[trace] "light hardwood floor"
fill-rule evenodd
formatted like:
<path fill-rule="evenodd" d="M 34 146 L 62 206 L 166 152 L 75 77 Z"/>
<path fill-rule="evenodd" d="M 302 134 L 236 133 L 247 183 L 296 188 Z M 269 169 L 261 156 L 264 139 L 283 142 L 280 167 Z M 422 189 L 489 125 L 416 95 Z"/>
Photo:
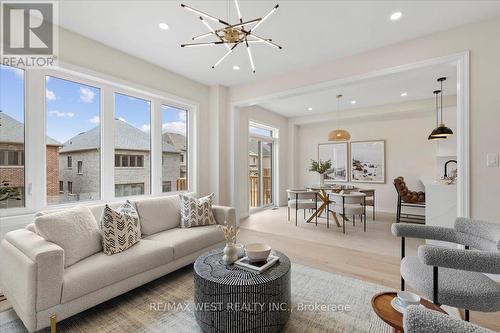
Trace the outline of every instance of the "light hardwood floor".
<path fill-rule="evenodd" d="M 395 220 L 392 214 L 378 213 L 375 222 L 371 218 L 371 213 L 367 219 L 367 233 L 363 232 L 362 225 L 358 218 L 354 227 L 351 222 L 347 222 L 345 236 L 340 229 L 330 222 L 330 229 L 326 228 L 326 219 L 322 218 L 318 219 L 318 227 L 313 223 L 306 224 L 301 210 L 299 211 L 298 227 L 295 226 L 294 211 L 292 211 L 290 223 L 287 219 L 287 209 L 283 207 L 275 210 L 266 210 L 253 214 L 249 218 L 242 219 L 239 239 L 242 243 L 259 242 L 264 242 L 287 254 L 292 261 L 304 265 L 383 285 L 392 288 L 399 289 L 400 285 L 399 265 L 400 261 L 400 239 L 393 236 L 390 231 L 390 226 Z M 471 321 L 485 327 L 500 331 L 500 313 L 481 313 L 471 312 Z M 414 255 L 418 247 L 424 241 L 412 239 L 408 239 L 406 245 L 408 255 Z"/>

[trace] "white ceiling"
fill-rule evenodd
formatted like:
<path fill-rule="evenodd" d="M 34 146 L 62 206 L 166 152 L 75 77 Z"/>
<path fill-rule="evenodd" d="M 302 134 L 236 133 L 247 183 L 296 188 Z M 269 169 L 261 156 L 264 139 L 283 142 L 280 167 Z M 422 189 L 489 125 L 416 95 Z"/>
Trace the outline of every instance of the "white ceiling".
<path fill-rule="evenodd" d="M 219 84 L 231 86 L 269 77 L 295 69 L 309 66 L 341 57 L 424 35 L 456 26 L 500 15 L 500 1 L 309 1 L 287 0 L 275 1 L 239 0 L 243 19 L 250 19 L 264 16 L 277 2 L 281 5 L 274 15 L 259 28 L 259 34 L 282 45 L 284 49 L 278 50 L 263 44 L 254 45 L 253 52 L 257 72 L 252 75 L 246 51 L 240 46 L 215 70 L 210 67 L 226 52 L 224 46 L 210 46 L 202 48 L 181 48 L 179 44 L 189 42 L 191 37 L 207 32 L 196 15 L 180 7 L 181 1 L 126 1 L 92 0 L 70 1 L 60 1 L 59 21 L 63 27 L 170 70 L 206 84 Z M 182 2 L 193 7 L 226 19 L 228 1 L 187 0 Z M 390 21 L 388 16 L 395 11 L 403 11 L 403 18 L 395 22 Z M 164 31 L 157 27 L 160 22 L 166 22 L 171 29 Z M 231 1 L 231 23 L 236 21 L 234 5 Z M 233 72 L 232 65 L 239 65 L 241 70 Z"/>
<path fill-rule="evenodd" d="M 441 88 L 435 79 L 446 76 L 447 80 L 443 82 L 444 95 L 455 95 L 457 91 L 457 69 L 455 64 L 442 64 L 398 73 L 361 81 L 349 85 L 335 86 L 302 94 L 281 98 L 259 104 L 262 107 L 287 117 L 295 117 L 319 114 L 330 112 L 337 110 L 336 95 L 342 94 L 340 110 L 346 111 L 382 105 L 434 98 L 433 91 Z M 404 92 L 408 96 L 400 96 Z M 312 106 L 312 110 L 307 109 Z M 354 100 L 355 104 L 350 103 Z"/>

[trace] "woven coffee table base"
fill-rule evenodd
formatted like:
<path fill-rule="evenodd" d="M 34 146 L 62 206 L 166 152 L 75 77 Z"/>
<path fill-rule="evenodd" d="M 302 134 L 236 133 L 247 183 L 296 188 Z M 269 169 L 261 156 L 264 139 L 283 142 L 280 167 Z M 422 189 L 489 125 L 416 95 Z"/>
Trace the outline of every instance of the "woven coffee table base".
<path fill-rule="evenodd" d="M 273 254 L 280 257 L 279 263 L 261 274 L 250 272 L 232 266 L 225 266 L 222 262 L 222 250 L 218 249 L 203 254 L 196 260 L 194 268 L 194 281 L 195 291 L 194 295 L 196 320 L 204 332 L 278 332 L 282 331 L 290 315 L 289 308 L 291 304 L 290 271 L 290 260 L 283 254 L 275 250 Z"/>

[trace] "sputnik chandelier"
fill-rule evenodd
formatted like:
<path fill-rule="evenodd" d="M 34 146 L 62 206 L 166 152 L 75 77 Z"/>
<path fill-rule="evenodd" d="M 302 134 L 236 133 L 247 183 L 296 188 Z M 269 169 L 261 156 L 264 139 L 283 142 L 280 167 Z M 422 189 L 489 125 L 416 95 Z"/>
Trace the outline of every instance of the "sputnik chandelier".
<path fill-rule="evenodd" d="M 196 47 L 216 45 L 223 45 L 227 48 L 227 52 L 211 67 L 216 68 L 227 57 L 231 54 L 238 45 L 242 44 L 246 46 L 247 51 L 250 63 L 253 73 L 255 73 L 255 67 L 250 46 L 250 44 L 259 43 L 264 43 L 278 49 L 282 49 L 282 47 L 272 41 L 272 39 L 263 38 L 255 34 L 255 31 L 275 12 L 279 5 L 274 6 L 272 10 L 267 15 L 262 18 L 258 18 L 247 21 L 243 21 L 237 0 L 234 0 L 234 2 L 239 20 L 238 24 L 231 24 L 223 20 L 211 15 L 183 4 L 180 6 L 198 15 L 200 20 L 210 32 L 193 37 L 192 40 L 203 39 L 207 37 L 215 37 L 218 41 L 206 42 L 201 42 L 186 44 L 182 44 L 181 47 Z M 221 28 L 215 29 L 206 21 L 210 20 L 223 25 Z"/>

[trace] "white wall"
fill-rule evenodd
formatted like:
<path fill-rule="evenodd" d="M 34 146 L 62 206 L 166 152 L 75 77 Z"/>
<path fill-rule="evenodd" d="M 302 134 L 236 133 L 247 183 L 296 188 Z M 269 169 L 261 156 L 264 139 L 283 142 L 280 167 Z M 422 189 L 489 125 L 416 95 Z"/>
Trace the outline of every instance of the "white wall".
<path fill-rule="evenodd" d="M 393 117 L 381 115 L 377 118 L 370 118 L 358 117 L 354 119 L 342 121 L 341 127 L 349 131 L 351 135 L 351 141 L 380 140 L 386 140 L 386 184 L 350 183 L 361 188 L 372 188 L 376 190 L 376 209 L 380 211 L 395 212 L 397 198 L 392 181 L 395 177 L 403 176 L 411 190 L 425 191 L 420 177 L 433 178 L 435 173 L 437 142 L 426 140 L 429 134 L 435 126 L 435 114 L 427 107 L 427 103 L 423 103 L 421 108 L 410 114 L 399 117 Z M 337 126 L 334 121 L 320 122 L 322 123 L 299 125 L 297 134 L 298 148 L 295 156 L 297 175 L 299 186 L 304 186 L 310 184 L 317 184 L 319 180 L 318 174 L 308 171 L 311 159 L 318 160 L 317 144 L 328 142 L 328 133 Z M 393 104 L 383 106 L 387 114 L 393 115 L 394 111 L 399 109 L 400 104 Z M 364 109 L 368 112 L 380 109 L 377 107 Z"/>
<path fill-rule="evenodd" d="M 419 38 L 391 45 L 374 50 L 288 73 L 265 80 L 256 81 L 229 89 L 232 102 L 244 101 L 264 96 L 271 96 L 283 91 L 375 71 L 470 50 L 470 139 L 471 217 L 500 222 L 500 209 L 497 202 L 500 197 L 500 168 L 487 168 L 486 163 L 486 153 L 500 152 L 500 136 L 492 134 L 497 132 L 500 121 L 498 85 L 500 81 L 500 44 L 498 38 L 500 31 L 500 18 L 471 24 Z"/>
<path fill-rule="evenodd" d="M 286 190 L 288 187 L 288 165 L 287 161 L 288 149 L 288 119 L 258 106 L 253 106 L 240 109 L 239 120 L 239 146 L 240 160 L 239 166 L 240 184 L 240 194 L 239 211 L 240 217 L 244 217 L 248 215 L 249 211 L 248 182 L 248 137 L 249 139 L 248 129 L 249 121 L 254 121 L 278 129 L 278 139 L 277 154 L 278 162 L 276 167 L 278 176 L 278 186 L 274 193 L 276 194 L 275 203 L 279 205 L 286 205 L 287 201 L 286 194 Z"/>

